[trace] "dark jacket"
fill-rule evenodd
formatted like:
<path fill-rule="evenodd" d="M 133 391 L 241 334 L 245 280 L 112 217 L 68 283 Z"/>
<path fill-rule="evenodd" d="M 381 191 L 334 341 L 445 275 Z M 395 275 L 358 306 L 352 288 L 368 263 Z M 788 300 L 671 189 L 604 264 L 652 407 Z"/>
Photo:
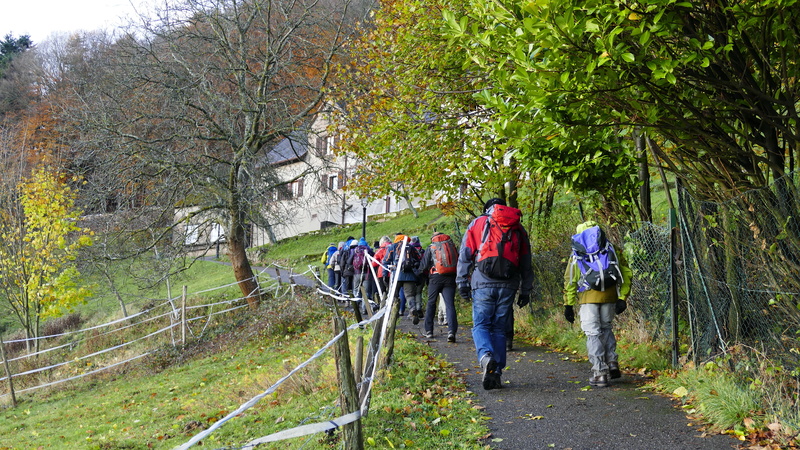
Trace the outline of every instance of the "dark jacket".
<path fill-rule="evenodd" d="M 530 243 L 527 232 L 522 228 L 523 234 L 522 244 L 526 247 L 520 250 L 519 272 L 509 280 L 500 280 L 491 278 L 479 271 L 474 269 L 476 256 L 481 244 L 481 237 L 486 221 L 490 218 L 486 215 L 482 215 L 473 220 L 466 229 L 459 253 L 456 281 L 458 286 L 469 285 L 472 290 L 489 287 L 503 287 L 519 290 L 520 295 L 529 295 L 532 289 L 534 275 L 533 275 Z"/>
<path fill-rule="evenodd" d="M 412 272 L 405 272 L 399 267 L 400 251 L 403 245 L 403 241 L 399 241 L 390 245 L 387 249 L 386 254 L 383 261 L 384 265 L 390 266 L 391 272 L 396 275 L 399 282 L 405 282 L 409 281 L 418 282 L 419 280 L 416 274 Z M 417 250 L 409 243 L 406 247 L 409 257 L 418 261 L 420 260 L 420 256 Z"/>

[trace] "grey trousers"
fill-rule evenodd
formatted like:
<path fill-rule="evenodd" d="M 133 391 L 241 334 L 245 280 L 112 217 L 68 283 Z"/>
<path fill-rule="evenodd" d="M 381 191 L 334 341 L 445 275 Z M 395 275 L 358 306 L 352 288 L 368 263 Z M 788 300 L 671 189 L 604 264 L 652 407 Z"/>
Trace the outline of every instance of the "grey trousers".
<path fill-rule="evenodd" d="M 615 316 L 615 303 L 603 303 L 601 304 L 581 304 L 579 313 L 582 329 L 587 338 L 587 349 L 589 360 L 592 365 L 593 375 L 607 375 L 609 371 L 608 363 L 617 362 L 618 358 L 616 351 L 617 342 L 612 329 L 612 322 Z"/>

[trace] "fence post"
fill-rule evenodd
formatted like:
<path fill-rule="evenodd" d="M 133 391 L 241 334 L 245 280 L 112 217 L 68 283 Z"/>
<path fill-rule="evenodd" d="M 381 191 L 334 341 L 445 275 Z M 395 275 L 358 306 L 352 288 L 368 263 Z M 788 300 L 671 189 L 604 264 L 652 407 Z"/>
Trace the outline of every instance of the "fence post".
<path fill-rule="evenodd" d="M 363 363 L 364 341 L 363 336 L 358 336 L 356 343 L 355 372 L 354 370 L 356 386 L 362 382 L 363 376 L 362 378 L 364 368 Z"/>
<path fill-rule="evenodd" d="M 6 374 L 8 381 L 10 393 L 12 401 L 12 406 L 16 408 L 17 404 L 13 385 L 12 376 L 5 351 L 5 344 L 0 336 L 0 356 L 2 356 L 4 366 Z"/>
<path fill-rule="evenodd" d="M 394 339 L 396 330 L 396 326 L 399 316 L 399 301 L 392 301 L 392 307 L 386 320 L 388 320 L 384 344 L 386 349 L 385 353 L 380 361 L 380 365 L 383 367 L 387 367 L 391 364 L 393 359 Z"/>
<path fill-rule="evenodd" d="M 361 391 L 359 395 L 360 400 L 368 407 L 363 409 L 365 415 L 369 410 L 368 406 L 370 399 L 365 397 L 370 386 L 370 380 L 376 373 L 376 366 L 378 359 L 378 352 L 382 337 L 383 323 L 386 318 L 385 314 L 374 323 L 374 329 L 368 350 L 366 363 L 364 367 L 362 379 L 367 382 L 362 383 Z"/>
<path fill-rule="evenodd" d="M 670 293 L 671 315 L 672 354 L 672 364 L 673 368 L 678 368 L 679 353 L 678 330 L 678 271 L 677 262 L 680 255 L 678 245 L 678 234 L 676 210 L 670 207 L 670 248 L 671 252 L 670 275 Z"/>
<path fill-rule="evenodd" d="M 340 386 L 340 402 L 344 414 L 348 414 L 359 410 L 359 398 L 350 357 L 349 340 L 344 319 L 340 317 L 333 318 L 334 324 L 334 330 L 335 334 L 344 333 L 342 337 L 336 342 L 335 349 L 335 356 L 337 368 L 337 374 Z M 348 450 L 363 449 L 363 445 L 361 421 L 360 419 L 343 426 L 343 432 L 344 448 Z"/>
<path fill-rule="evenodd" d="M 360 286 L 361 298 L 365 305 L 365 311 L 370 319 L 374 314 L 374 312 L 370 301 L 367 297 L 366 287 L 362 276 L 362 282 Z"/>
<path fill-rule="evenodd" d="M 181 331 L 182 345 L 186 346 L 186 331 L 187 327 L 186 308 L 187 286 L 183 284 L 182 291 L 181 316 Z"/>
<path fill-rule="evenodd" d="M 276 278 L 278 285 L 282 287 L 282 282 L 280 268 L 276 266 L 275 270 L 276 272 Z"/>

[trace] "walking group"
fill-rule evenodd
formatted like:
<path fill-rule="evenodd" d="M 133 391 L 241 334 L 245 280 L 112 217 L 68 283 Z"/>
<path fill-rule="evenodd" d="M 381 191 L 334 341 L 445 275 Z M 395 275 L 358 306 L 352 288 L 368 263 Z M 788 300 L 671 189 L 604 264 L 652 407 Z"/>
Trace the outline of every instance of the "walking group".
<path fill-rule="evenodd" d="M 521 308 L 529 304 L 534 281 L 530 240 L 527 232 L 521 223 L 522 212 L 497 197 L 484 203 L 483 213 L 469 224 L 458 250 L 449 235 L 434 232 L 429 246 L 423 248 L 418 237 L 397 233 L 392 240 L 386 235 L 370 247 L 364 238 L 357 240 L 351 237 L 335 246 L 331 244 L 321 258 L 327 269 L 329 289 L 357 299 L 357 307 L 364 308 L 364 297 L 377 309 L 377 293 L 386 293 L 391 282 L 397 281 L 396 297 L 401 317 L 409 316 L 415 326 L 423 321 L 423 337 L 434 338 L 434 318 L 438 315 L 441 323 L 447 323 L 447 341 L 455 344 L 458 327 L 455 293 L 472 303 L 472 335 L 477 359 L 482 369 L 482 387 L 487 390 L 502 388 L 502 373 L 506 366 L 507 351 L 512 349 L 514 322 L 514 303 Z M 577 305 L 581 328 L 586 337 L 588 358 L 591 365 L 590 385 L 598 387 L 610 386 L 610 380 L 621 377 L 612 323 L 615 317 L 626 309 L 632 274 L 621 251 L 617 252 L 601 227 L 592 220 L 578 225 L 572 239 L 572 251 L 564 276 L 564 317 L 570 323 L 575 322 Z M 427 299 L 424 303 L 421 298 L 427 285 Z"/>

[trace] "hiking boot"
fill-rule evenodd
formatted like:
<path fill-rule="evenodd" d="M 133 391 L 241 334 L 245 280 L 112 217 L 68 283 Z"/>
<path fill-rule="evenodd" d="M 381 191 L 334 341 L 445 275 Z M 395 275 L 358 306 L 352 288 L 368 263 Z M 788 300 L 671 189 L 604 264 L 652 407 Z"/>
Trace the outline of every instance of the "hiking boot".
<path fill-rule="evenodd" d="M 609 364 L 608 362 L 609 371 L 609 375 L 610 379 L 616 379 L 621 378 L 621 370 L 620 370 L 618 362 L 610 362 Z"/>
<path fill-rule="evenodd" d="M 487 353 L 481 358 L 480 362 L 484 372 L 483 373 L 482 384 L 484 389 L 487 390 L 496 389 L 501 387 L 500 380 L 500 376 L 496 361 L 494 359 L 492 353 Z"/>
<path fill-rule="evenodd" d="M 607 387 L 610 385 L 608 379 L 608 375 L 602 374 L 600 375 L 593 375 L 589 380 L 589 385 L 597 387 Z"/>
<path fill-rule="evenodd" d="M 451 343 L 455 343 L 456 342 L 456 338 L 455 334 L 451 333 L 449 335 L 448 333 L 447 341 Z"/>
<path fill-rule="evenodd" d="M 417 325 L 420 321 L 421 312 L 419 310 L 415 310 L 411 312 L 412 318 L 412 323 L 415 325 Z"/>
<path fill-rule="evenodd" d="M 424 338 L 428 338 L 429 339 L 434 338 L 434 336 L 433 332 L 427 331 L 426 332 L 422 334 Z"/>

